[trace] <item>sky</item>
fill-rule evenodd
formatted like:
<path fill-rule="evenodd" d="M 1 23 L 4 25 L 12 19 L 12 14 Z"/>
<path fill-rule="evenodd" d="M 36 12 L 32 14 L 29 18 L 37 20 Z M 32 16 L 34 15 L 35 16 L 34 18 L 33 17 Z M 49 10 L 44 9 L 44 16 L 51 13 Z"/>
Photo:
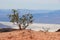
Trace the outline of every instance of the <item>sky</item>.
<path fill-rule="evenodd" d="M 60 10 L 60 0 L 0 0 L 0 9 L 27 9 L 40 10 Z"/>

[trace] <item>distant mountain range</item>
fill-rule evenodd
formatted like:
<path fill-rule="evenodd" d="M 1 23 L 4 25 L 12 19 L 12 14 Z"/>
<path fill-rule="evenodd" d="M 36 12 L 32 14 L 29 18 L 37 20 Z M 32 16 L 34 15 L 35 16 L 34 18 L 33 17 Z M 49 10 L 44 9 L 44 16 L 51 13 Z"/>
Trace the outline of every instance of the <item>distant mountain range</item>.
<path fill-rule="evenodd" d="M 34 10 L 22 9 L 18 9 L 19 16 L 20 15 L 27 13 L 31 13 L 34 17 L 34 22 L 41 23 L 55 23 L 60 24 L 60 10 Z M 7 9 L 0 9 L 0 21 L 9 21 L 8 16 L 7 15 L 13 12 L 11 11 L 13 10 L 9 9 L 11 10 Z"/>
<path fill-rule="evenodd" d="M 52 11 L 52 10 L 34 10 L 22 9 L 18 9 L 18 11 L 20 14 L 29 13 L 33 14 L 40 13 L 48 13 Z M 12 10 L 10 9 L 0 9 L 0 16 L 2 14 L 6 14 L 4 15 L 12 13 Z M 55 10 L 53 10 L 53 11 L 54 11 Z"/>
<path fill-rule="evenodd" d="M 28 13 L 35 14 L 46 13 L 60 13 L 60 10 L 34 10 L 22 9 L 18 9 L 18 12 L 21 14 Z M 3 14 L 4 15 L 12 13 L 12 10 L 10 9 L 0 9 L 0 15 Z"/>

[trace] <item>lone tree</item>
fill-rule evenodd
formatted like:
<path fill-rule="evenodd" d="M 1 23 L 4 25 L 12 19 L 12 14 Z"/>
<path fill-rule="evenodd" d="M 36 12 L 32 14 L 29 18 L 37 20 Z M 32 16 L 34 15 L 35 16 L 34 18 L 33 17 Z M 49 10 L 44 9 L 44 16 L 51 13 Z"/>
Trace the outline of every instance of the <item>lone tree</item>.
<path fill-rule="evenodd" d="M 14 22 L 12 23 L 16 22 L 19 27 L 20 30 L 25 29 L 30 25 L 28 24 L 32 24 L 33 20 L 33 18 L 32 14 L 27 14 L 21 15 L 23 16 L 19 18 L 19 12 L 18 14 L 17 10 L 12 9 L 14 10 L 12 10 L 13 12 L 14 13 L 9 15 L 10 21 L 10 22 Z"/>

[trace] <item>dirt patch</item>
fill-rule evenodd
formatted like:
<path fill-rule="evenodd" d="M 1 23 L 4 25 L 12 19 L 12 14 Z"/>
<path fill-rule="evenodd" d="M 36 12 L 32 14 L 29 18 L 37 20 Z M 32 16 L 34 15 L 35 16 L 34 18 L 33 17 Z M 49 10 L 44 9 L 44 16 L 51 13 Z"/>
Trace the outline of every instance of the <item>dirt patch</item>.
<path fill-rule="evenodd" d="M 41 31 L 37 32 L 39 31 L 27 30 L 16 30 L 18 31 L 14 31 L 8 32 L 0 33 L 0 40 L 60 40 L 60 32 L 39 32 Z"/>

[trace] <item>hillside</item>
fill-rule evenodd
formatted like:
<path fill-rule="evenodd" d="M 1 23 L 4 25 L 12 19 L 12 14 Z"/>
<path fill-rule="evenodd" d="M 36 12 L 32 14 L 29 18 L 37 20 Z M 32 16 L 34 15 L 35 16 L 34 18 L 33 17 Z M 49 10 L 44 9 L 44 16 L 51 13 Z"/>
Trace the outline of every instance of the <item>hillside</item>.
<path fill-rule="evenodd" d="M 0 33 L 0 40 L 60 40 L 60 32 L 44 32 L 38 31 L 26 30 L 19 30 L 10 32 Z"/>

